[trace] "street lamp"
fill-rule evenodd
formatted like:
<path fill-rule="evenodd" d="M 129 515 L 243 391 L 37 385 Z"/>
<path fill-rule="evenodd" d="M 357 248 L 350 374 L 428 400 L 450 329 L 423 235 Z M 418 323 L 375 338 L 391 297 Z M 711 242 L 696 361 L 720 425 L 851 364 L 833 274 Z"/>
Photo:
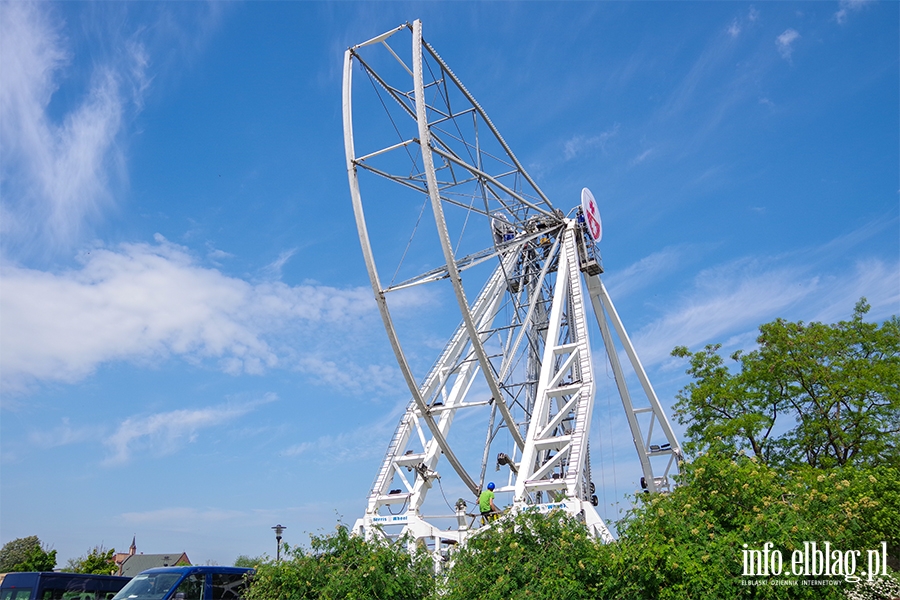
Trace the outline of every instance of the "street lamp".
<path fill-rule="evenodd" d="M 277 544 L 276 555 L 276 562 L 280 562 L 280 549 L 282 537 L 282 533 L 287 528 L 279 524 L 271 528 L 275 531 Z"/>

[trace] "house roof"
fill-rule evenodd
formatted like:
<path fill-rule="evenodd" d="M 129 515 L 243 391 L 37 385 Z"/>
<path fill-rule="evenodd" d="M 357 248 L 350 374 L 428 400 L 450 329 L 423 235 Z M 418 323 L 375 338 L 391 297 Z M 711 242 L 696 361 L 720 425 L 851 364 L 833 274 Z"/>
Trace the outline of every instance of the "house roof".
<path fill-rule="evenodd" d="M 120 568 L 120 574 L 129 577 L 133 577 L 143 571 L 152 568 L 169 566 L 173 566 L 180 563 L 189 565 L 191 564 L 186 553 L 180 553 L 156 554 L 135 554 L 125 559 Z"/>

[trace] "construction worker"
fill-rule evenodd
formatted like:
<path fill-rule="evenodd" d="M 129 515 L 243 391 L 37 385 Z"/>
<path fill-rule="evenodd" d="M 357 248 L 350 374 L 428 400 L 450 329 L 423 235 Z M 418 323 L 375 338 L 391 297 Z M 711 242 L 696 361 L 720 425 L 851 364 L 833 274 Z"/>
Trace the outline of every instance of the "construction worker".
<path fill-rule="evenodd" d="M 500 512 L 494 503 L 495 494 L 494 493 L 495 485 L 493 482 L 489 482 L 486 490 L 482 491 L 479 498 L 479 507 L 483 522 L 486 522 L 495 518 Z"/>

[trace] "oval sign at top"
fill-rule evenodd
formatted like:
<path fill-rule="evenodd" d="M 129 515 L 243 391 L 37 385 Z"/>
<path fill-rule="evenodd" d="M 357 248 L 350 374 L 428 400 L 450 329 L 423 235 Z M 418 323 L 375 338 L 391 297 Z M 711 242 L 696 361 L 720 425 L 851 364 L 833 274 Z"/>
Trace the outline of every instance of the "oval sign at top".
<path fill-rule="evenodd" d="M 599 210 L 596 202 L 592 194 L 588 188 L 583 188 L 581 195 L 581 201 L 582 209 L 585 219 L 588 231 L 595 242 L 600 242 L 602 235 L 602 225 Z"/>

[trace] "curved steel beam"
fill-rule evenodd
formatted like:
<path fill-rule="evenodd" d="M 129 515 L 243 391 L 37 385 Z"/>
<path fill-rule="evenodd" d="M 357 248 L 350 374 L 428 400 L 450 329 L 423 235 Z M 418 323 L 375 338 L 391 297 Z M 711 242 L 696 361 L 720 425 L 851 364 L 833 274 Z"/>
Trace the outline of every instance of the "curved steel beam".
<path fill-rule="evenodd" d="M 471 314 L 462 284 L 453 249 L 443 212 L 443 207 L 435 173 L 430 130 L 428 126 L 424 93 L 422 50 L 422 36 L 421 21 L 417 20 L 413 22 L 413 48 L 414 82 L 417 117 L 424 172 L 426 176 L 428 191 L 443 252 L 449 275 L 472 346 L 480 364 L 482 372 L 497 406 L 515 442 L 520 449 L 524 448 L 525 441 L 505 401 Z"/>
<path fill-rule="evenodd" d="M 390 342 L 399 366 L 414 400 L 431 432 L 447 459 L 473 494 L 478 494 L 478 486 L 459 461 L 425 403 L 399 341 L 380 282 L 368 233 L 360 193 L 358 176 L 355 161 L 352 118 L 352 52 L 348 49 L 345 53 L 343 84 L 343 116 L 346 162 L 354 214 L 363 254 L 376 301 Z"/>

